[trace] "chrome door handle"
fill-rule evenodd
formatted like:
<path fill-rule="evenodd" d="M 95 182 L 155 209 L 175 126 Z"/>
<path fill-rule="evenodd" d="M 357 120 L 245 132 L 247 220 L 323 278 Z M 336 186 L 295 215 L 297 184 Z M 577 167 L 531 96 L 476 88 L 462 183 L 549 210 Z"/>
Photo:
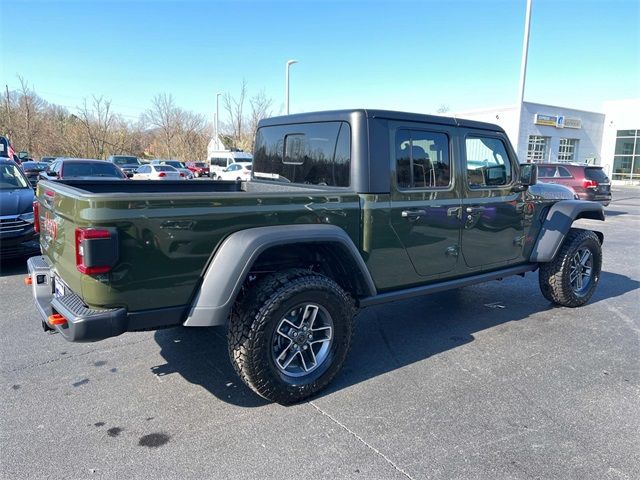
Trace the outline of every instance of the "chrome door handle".
<path fill-rule="evenodd" d="M 400 213 L 403 218 L 416 219 L 427 214 L 427 211 L 423 209 L 414 209 L 410 210 L 405 210 Z"/>
<path fill-rule="evenodd" d="M 485 210 L 485 207 L 481 206 L 477 206 L 473 207 L 466 207 L 465 211 L 466 211 L 467 214 L 481 213 L 482 212 Z"/>

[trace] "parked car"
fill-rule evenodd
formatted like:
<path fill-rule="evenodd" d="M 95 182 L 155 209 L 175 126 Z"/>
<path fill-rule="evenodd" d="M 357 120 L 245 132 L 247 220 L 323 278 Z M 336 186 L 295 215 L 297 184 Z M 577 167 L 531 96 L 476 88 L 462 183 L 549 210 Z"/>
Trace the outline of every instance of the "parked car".
<path fill-rule="evenodd" d="M 547 163 L 538 165 L 539 178 L 541 182 L 558 184 L 563 185 L 572 189 L 579 199 L 599 202 L 606 206 L 610 204 L 612 197 L 610 186 L 610 181 L 601 166 L 596 166 L 583 164 L 563 163 Z"/>
<path fill-rule="evenodd" d="M 252 164 L 248 162 L 243 162 L 239 163 L 233 163 L 218 173 L 216 180 L 225 180 L 248 181 L 251 179 L 251 174 Z"/>
<path fill-rule="evenodd" d="M 45 163 L 50 163 L 54 161 L 57 157 L 51 156 L 43 156 L 40 160 L 40 162 Z"/>
<path fill-rule="evenodd" d="M 118 155 L 112 155 L 108 157 L 107 161 L 116 165 L 124 171 L 127 176 L 132 176 L 141 164 L 140 160 L 136 156 Z"/>
<path fill-rule="evenodd" d="M 197 177 L 210 177 L 210 169 L 208 164 L 204 162 L 187 162 L 186 165 L 189 170 Z"/>
<path fill-rule="evenodd" d="M 210 156 L 209 160 L 210 166 L 210 175 L 213 179 L 217 178 L 219 174 L 233 163 L 251 163 L 254 157 L 249 153 L 241 151 L 224 151 L 218 151 L 210 152 Z"/>
<path fill-rule="evenodd" d="M 33 205 L 35 198 L 30 182 L 14 161 L 7 158 L 0 158 L 0 259 L 38 254 L 40 250 L 37 232 L 34 227 Z"/>
<path fill-rule="evenodd" d="M 537 164 L 520 165 L 504 130 L 496 125 L 456 118 L 374 110 L 346 110 L 299 114 L 260 120 L 256 135 L 253 169 L 264 174 L 250 182 L 157 182 L 117 182 L 97 186 L 95 182 L 71 184 L 47 182 L 38 190 L 39 222 L 43 222 L 42 255 L 27 261 L 33 297 L 46 329 L 54 329 L 70 341 L 96 341 L 128 332 L 173 326 L 198 327 L 227 325 L 227 347 L 234 369 L 250 388 L 269 400 L 288 404 L 310 397 L 326 387 L 344 364 L 352 339 L 354 317 L 358 309 L 536 271 L 541 293 L 549 301 L 565 307 L 579 307 L 589 302 L 601 279 L 603 233 L 573 226 L 576 219 L 604 220 L 603 205 L 574 199 L 569 188 L 536 182 Z M 397 329 L 412 336 L 400 319 Z"/>
<path fill-rule="evenodd" d="M 40 177 L 40 173 L 46 170 L 50 166 L 46 163 L 29 161 L 30 162 L 24 162 L 19 166 L 25 174 L 32 186 L 36 185 Z"/>
<path fill-rule="evenodd" d="M 40 177 L 49 180 L 59 180 L 72 178 L 99 179 L 127 179 L 126 175 L 120 168 L 113 164 L 103 160 L 72 158 L 57 158 L 55 161 L 48 165 L 47 169 L 39 173 Z"/>
<path fill-rule="evenodd" d="M 134 173 L 132 178 L 135 180 L 179 180 L 185 178 L 184 173 L 178 171 L 177 169 L 170 165 L 151 164 L 140 166 Z"/>
<path fill-rule="evenodd" d="M 193 179 L 194 175 L 192 171 L 187 168 L 185 164 L 179 161 L 175 160 L 166 160 L 156 159 L 151 161 L 151 165 L 168 165 L 174 167 L 177 171 L 181 173 L 185 179 Z"/>

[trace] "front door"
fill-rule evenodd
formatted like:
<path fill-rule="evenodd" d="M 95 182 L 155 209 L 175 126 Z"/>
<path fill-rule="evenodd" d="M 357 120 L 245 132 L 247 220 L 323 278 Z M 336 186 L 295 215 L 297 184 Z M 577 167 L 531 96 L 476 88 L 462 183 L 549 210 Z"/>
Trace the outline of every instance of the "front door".
<path fill-rule="evenodd" d="M 395 157 L 392 161 L 392 190 L 390 216 L 391 224 L 399 240 L 403 245 L 418 276 L 422 278 L 441 276 L 455 269 L 458 260 L 460 227 L 460 213 L 461 201 L 454 182 L 452 142 L 453 131 L 444 126 L 427 125 L 424 129 L 415 126 L 396 129 L 393 140 L 395 147 Z"/>
<path fill-rule="evenodd" d="M 461 242 L 464 261 L 468 267 L 486 270 L 522 261 L 524 235 L 523 216 L 524 203 L 522 194 L 514 191 L 516 171 L 516 158 L 509 147 L 505 137 L 499 134 L 477 134 L 477 131 L 469 131 L 461 138 L 462 144 L 465 186 L 462 207 L 462 229 Z"/>

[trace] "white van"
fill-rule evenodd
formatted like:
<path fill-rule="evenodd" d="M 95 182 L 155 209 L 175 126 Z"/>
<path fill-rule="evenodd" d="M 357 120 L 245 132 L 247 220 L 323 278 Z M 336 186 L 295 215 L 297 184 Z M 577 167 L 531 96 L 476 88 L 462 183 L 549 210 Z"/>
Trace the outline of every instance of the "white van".
<path fill-rule="evenodd" d="M 230 151 L 215 151 L 209 152 L 210 176 L 213 179 L 217 178 L 220 173 L 230 165 L 233 163 L 241 163 L 245 162 L 250 163 L 253 161 L 253 157 L 250 153 L 239 151 Z"/>

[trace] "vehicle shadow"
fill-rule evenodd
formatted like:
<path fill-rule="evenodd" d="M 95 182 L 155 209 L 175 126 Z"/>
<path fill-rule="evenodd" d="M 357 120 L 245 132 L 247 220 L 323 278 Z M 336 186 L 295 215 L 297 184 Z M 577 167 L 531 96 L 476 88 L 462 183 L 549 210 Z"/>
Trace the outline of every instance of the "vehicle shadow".
<path fill-rule="evenodd" d="M 19 258 L 1 259 L 0 262 L 0 277 L 10 276 L 14 275 L 25 274 L 26 276 L 27 270 L 27 257 L 23 257 Z"/>
<path fill-rule="evenodd" d="M 534 314 L 556 308 L 542 297 L 538 289 L 537 274 L 532 274 L 523 279 L 509 279 L 392 303 L 364 310 L 356 318 L 356 331 L 349 357 L 343 369 L 326 390 L 320 393 L 320 397 L 414 363 L 474 341 L 474 333 L 504 324 L 523 320 Z M 178 328 L 156 331 L 155 338 L 167 363 L 151 368 L 158 375 L 178 374 L 191 383 L 200 385 L 220 400 L 242 407 L 258 407 L 268 403 L 245 386 L 237 376 L 229 361 L 224 328 Z M 615 273 L 603 272 L 599 287 L 590 304 L 613 298 L 640 287 L 640 282 Z"/>
<path fill-rule="evenodd" d="M 630 212 L 625 211 L 615 210 L 605 210 L 605 216 L 608 217 L 613 217 L 622 215 L 626 215 Z"/>

